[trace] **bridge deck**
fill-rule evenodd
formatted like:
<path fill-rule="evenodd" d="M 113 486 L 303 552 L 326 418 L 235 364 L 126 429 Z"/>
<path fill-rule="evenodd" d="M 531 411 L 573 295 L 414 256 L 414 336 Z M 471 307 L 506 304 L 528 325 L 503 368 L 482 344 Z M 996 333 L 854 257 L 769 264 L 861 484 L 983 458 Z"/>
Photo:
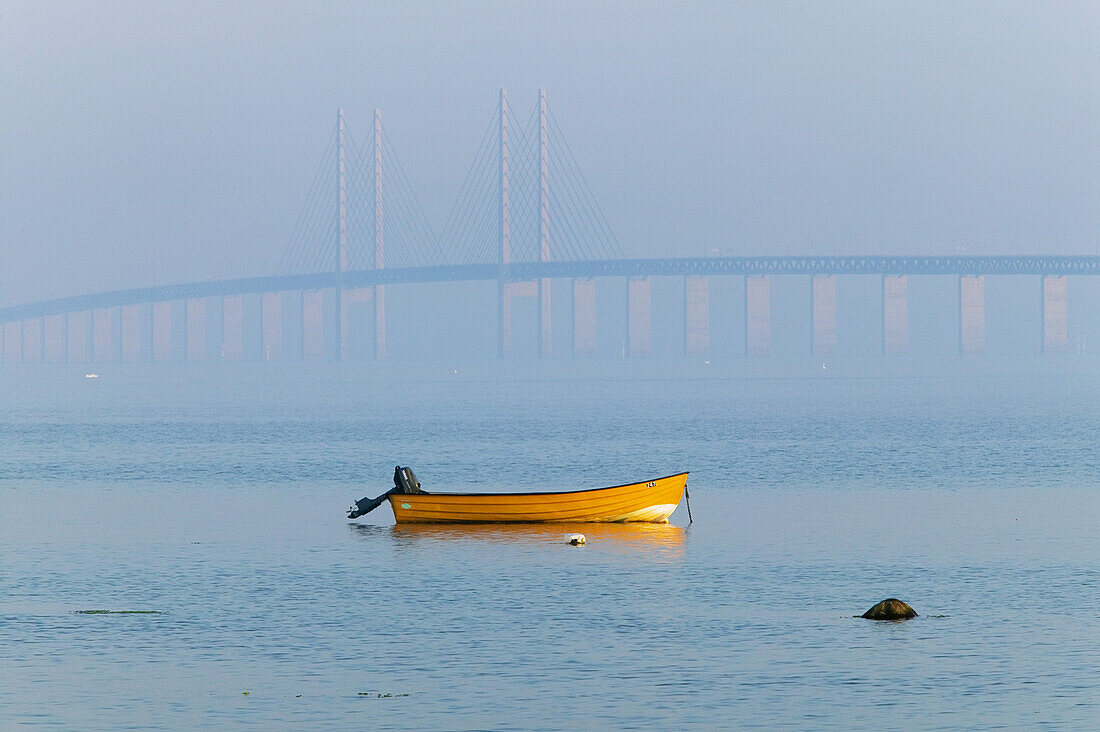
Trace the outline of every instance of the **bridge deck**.
<path fill-rule="evenodd" d="M 149 287 L 76 296 L 0 308 L 0 323 L 57 314 L 143 303 L 193 298 L 293 290 L 313 290 L 338 286 L 352 288 L 375 285 L 488 280 L 522 281 L 543 278 L 631 277 L 673 275 L 697 276 L 712 275 L 804 275 L 823 274 L 846 275 L 871 274 L 896 275 L 1100 275 L 1100 256 L 1028 256 L 804 256 L 725 257 L 609 260 L 564 262 L 457 265 L 360 270 L 338 273 L 260 277 Z"/>

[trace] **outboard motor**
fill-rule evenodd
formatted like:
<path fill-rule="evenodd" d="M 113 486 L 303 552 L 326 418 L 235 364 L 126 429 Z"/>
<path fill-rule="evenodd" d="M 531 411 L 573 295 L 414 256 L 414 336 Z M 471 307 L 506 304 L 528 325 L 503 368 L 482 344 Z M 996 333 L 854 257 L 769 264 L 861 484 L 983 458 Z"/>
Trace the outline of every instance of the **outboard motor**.
<path fill-rule="evenodd" d="M 421 485 L 412 469 L 407 467 L 396 466 L 394 474 L 394 488 L 378 497 L 373 499 L 367 497 L 358 501 L 348 509 L 348 518 L 354 519 L 372 511 L 386 501 L 387 496 L 393 494 L 421 494 L 426 492 L 422 490 Z"/>

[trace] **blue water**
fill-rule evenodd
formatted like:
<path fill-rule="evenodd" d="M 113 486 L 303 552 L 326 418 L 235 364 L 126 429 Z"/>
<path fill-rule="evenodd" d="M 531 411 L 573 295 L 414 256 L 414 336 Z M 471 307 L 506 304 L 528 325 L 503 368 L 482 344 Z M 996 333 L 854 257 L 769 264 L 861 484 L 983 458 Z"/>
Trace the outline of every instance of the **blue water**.
<path fill-rule="evenodd" d="M 88 729 L 205 727 L 409 729 L 896 728 L 1094 727 L 1100 716 L 1100 386 L 1082 377 L 1040 380 L 875 380 L 367 383 L 319 377 L 310 386 L 273 377 L 179 384 L 153 377 L 89 381 L 61 374 L 2 383 L 0 432 L 0 728 L 29 724 Z M 692 526 L 682 504 L 669 526 L 394 527 L 387 508 L 350 523 L 343 512 L 353 500 L 385 491 L 395 463 L 413 465 L 427 490 L 588 488 L 690 470 Z M 906 623 L 877 623 L 852 617 L 891 595 L 910 602 L 921 616 Z M 158 611 L 154 614 L 79 615 L 93 609 Z M 589 538 L 585 547 L 567 546 L 563 535 L 580 530 Z"/>

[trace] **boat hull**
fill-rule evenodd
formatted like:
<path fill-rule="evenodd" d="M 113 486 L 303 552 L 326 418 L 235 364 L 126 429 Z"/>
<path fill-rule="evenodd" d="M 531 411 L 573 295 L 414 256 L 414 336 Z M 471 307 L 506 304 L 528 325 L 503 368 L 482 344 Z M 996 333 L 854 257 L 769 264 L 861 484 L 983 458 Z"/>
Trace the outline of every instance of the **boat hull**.
<path fill-rule="evenodd" d="M 687 472 L 653 480 L 619 486 L 589 490 L 537 493 L 455 494 L 442 493 L 392 494 L 387 495 L 397 523 L 465 522 L 637 522 L 666 523 L 685 492 Z"/>

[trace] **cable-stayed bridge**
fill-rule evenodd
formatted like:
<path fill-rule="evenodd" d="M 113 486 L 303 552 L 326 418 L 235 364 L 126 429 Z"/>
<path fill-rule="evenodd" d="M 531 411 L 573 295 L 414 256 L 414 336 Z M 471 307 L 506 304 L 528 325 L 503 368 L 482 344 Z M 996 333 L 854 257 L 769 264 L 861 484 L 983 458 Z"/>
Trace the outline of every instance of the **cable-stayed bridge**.
<path fill-rule="evenodd" d="M 596 352 L 596 283 L 611 278 L 626 279 L 624 354 L 637 357 L 651 354 L 651 277 L 683 278 L 683 355 L 704 357 L 710 349 L 709 278 L 736 276 L 743 280 L 744 354 L 757 355 L 771 352 L 771 276 L 808 275 L 810 279 L 811 352 L 822 355 L 837 350 L 837 275 L 881 275 L 882 350 L 888 353 L 908 350 L 908 276 L 949 274 L 958 278 L 958 346 L 963 353 L 985 349 L 985 275 L 1029 275 L 1039 278 L 1040 342 L 1043 351 L 1069 348 L 1067 275 L 1100 275 L 1100 256 L 779 256 L 640 259 L 626 257 L 591 192 L 542 91 L 530 112 L 516 116 L 503 89 L 465 180 L 440 232 L 433 231 L 376 112 L 368 135 L 357 142 L 340 112 L 276 275 L 169 285 L 90 294 L 0 308 L 0 356 L 4 362 L 49 362 L 387 358 L 386 289 L 402 284 L 489 281 L 497 283 L 496 356 L 513 352 L 513 301 L 535 299 L 537 355 L 585 356 Z M 570 290 L 571 332 L 568 344 L 552 326 L 551 283 L 565 280 Z"/>

